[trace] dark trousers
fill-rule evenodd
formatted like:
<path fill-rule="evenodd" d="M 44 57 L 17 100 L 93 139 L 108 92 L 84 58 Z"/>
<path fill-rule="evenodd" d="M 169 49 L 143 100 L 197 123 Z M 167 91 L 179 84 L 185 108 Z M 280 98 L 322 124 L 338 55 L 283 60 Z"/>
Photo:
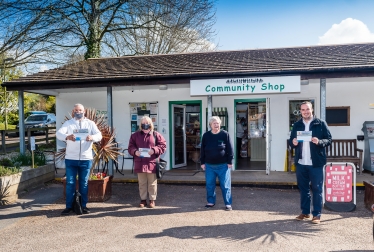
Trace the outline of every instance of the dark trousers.
<path fill-rule="evenodd" d="M 310 214 L 310 210 L 311 200 L 313 205 L 312 216 L 321 216 L 322 205 L 323 201 L 322 195 L 323 187 L 323 167 L 316 167 L 298 164 L 296 166 L 296 171 L 297 183 L 300 193 L 300 203 L 302 214 Z M 310 188 L 312 192 L 312 196 L 310 192 Z M 310 186 L 310 182 L 311 184 L 311 189 Z"/>

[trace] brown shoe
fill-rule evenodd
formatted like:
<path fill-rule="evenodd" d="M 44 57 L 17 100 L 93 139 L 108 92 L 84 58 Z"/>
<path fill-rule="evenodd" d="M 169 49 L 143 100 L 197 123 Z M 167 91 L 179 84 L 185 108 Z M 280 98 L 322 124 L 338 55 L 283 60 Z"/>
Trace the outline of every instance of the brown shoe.
<path fill-rule="evenodd" d="M 318 216 L 314 216 L 312 219 L 312 223 L 317 224 L 321 223 L 320 222 L 320 217 Z"/>
<path fill-rule="evenodd" d="M 143 207 L 147 206 L 147 201 L 145 200 L 141 200 L 141 203 L 139 205 L 140 208 L 145 208 Z"/>
<path fill-rule="evenodd" d="M 150 200 L 149 208 L 150 207 L 151 208 L 155 208 L 155 201 L 154 200 Z"/>
<path fill-rule="evenodd" d="M 310 217 L 309 213 L 308 215 L 304 214 L 300 214 L 300 215 L 296 217 L 296 220 L 301 221 L 305 219 L 309 219 Z"/>

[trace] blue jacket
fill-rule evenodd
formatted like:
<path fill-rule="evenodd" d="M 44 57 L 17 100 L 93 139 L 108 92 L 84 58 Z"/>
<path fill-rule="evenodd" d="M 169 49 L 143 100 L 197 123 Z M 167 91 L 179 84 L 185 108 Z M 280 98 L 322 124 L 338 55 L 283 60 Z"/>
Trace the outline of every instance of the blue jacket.
<path fill-rule="evenodd" d="M 331 134 L 327 125 L 326 121 L 316 118 L 314 118 L 310 124 L 309 131 L 312 131 L 312 137 L 316 137 L 320 140 L 317 145 L 309 141 L 310 147 L 311 156 L 313 167 L 320 167 L 326 165 L 326 152 L 325 148 L 331 144 L 332 140 Z M 292 130 L 289 141 L 289 145 L 293 148 L 295 148 L 295 159 L 294 161 L 296 165 L 302 157 L 302 147 L 304 143 L 299 143 L 297 146 L 293 145 L 292 140 L 297 137 L 297 131 L 305 131 L 305 126 L 302 119 L 301 119 L 295 123 Z"/>

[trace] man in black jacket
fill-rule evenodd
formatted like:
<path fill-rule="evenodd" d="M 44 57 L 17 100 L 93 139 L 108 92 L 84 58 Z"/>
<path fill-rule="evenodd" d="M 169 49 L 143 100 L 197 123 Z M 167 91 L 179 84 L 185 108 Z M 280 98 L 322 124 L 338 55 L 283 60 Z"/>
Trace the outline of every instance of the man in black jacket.
<path fill-rule="evenodd" d="M 313 199 L 312 223 L 319 224 L 321 216 L 322 206 L 323 176 L 323 168 L 326 163 L 326 153 L 325 148 L 331 144 L 332 140 L 331 135 L 326 122 L 313 116 L 313 110 L 311 102 L 303 102 L 300 107 L 302 118 L 297 122 L 293 126 L 289 141 L 291 146 L 295 149 L 295 158 L 297 182 L 300 193 L 301 208 L 302 212 L 296 219 L 299 220 L 310 219 L 310 206 L 311 202 L 310 183 L 313 194 Z M 303 136 L 298 139 L 298 136 Z"/>

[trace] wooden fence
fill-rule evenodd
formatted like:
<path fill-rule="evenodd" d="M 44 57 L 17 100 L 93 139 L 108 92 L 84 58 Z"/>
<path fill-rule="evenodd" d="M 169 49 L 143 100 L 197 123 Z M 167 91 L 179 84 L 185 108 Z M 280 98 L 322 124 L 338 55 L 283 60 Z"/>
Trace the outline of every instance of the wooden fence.
<path fill-rule="evenodd" d="M 17 129 L 13 129 L 15 130 L 0 130 L 1 140 L 1 151 L 2 153 L 6 153 L 7 149 L 18 147 L 19 147 L 19 138 L 16 137 L 18 132 L 19 135 L 19 130 Z M 25 142 L 26 146 L 30 141 L 30 138 L 33 132 L 38 131 L 43 131 L 46 133 L 40 137 L 39 136 L 34 140 L 38 143 L 44 143 L 44 142 L 48 144 L 51 139 L 55 139 L 55 132 L 56 128 L 54 127 L 46 127 L 42 128 L 28 128 L 25 135 Z M 14 138 L 8 137 L 14 134 Z"/>

